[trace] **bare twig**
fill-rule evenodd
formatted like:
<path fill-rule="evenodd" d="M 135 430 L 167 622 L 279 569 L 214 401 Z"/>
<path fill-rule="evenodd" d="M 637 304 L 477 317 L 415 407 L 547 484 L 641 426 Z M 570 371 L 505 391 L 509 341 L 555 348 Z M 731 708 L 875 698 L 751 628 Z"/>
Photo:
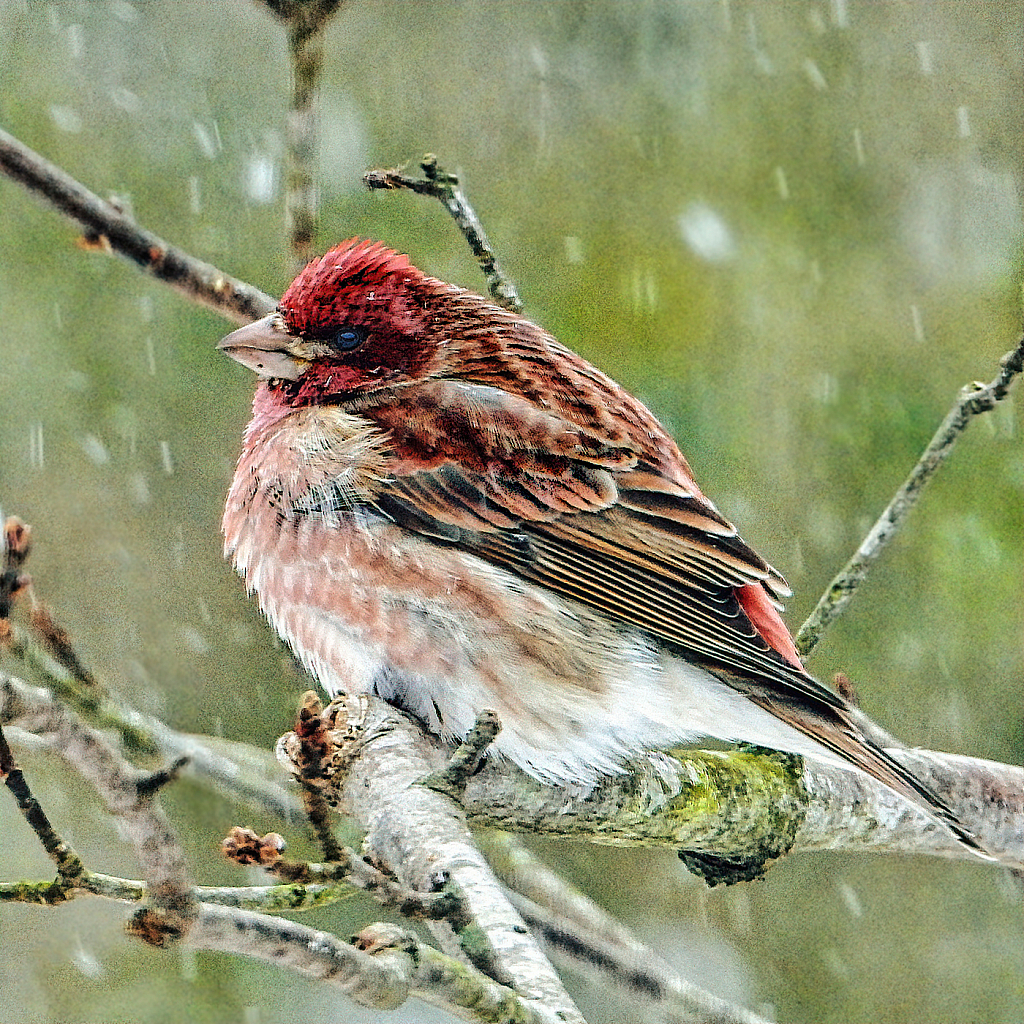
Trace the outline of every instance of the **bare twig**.
<path fill-rule="evenodd" d="M 52 692 L 93 726 L 114 731 L 131 754 L 174 760 L 187 757 L 194 773 L 203 777 L 223 791 L 261 810 L 276 814 L 287 821 L 292 821 L 300 811 L 299 801 L 283 785 L 279 765 L 269 752 L 215 737 L 201 737 L 177 732 L 155 717 L 142 714 L 110 696 L 104 688 L 80 684 L 66 667 L 58 663 L 18 624 L 3 619 L 4 643 L 8 651 L 33 669 L 44 679 Z"/>
<path fill-rule="evenodd" d="M 633 995 L 658 1004 L 658 1018 L 675 1021 L 694 1021 L 703 1024 L 762 1024 L 762 1019 L 746 1009 L 724 1001 L 682 978 L 659 954 L 633 936 L 629 930 L 531 854 L 514 836 L 503 833 L 488 836 L 485 847 L 489 862 L 512 890 L 510 900 L 551 952 L 570 958 L 576 966 L 593 971 L 599 983 L 613 983 Z"/>
<path fill-rule="evenodd" d="M 318 137 L 318 121 L 316 103 L 318 84 L 323 64 L 323 31 L 343 0 L 264 0 L 267 6 L 287 27 L 292 76 L 291 103 L 287 121 L 287 156 L 288 160 L 286 210 L 286 224 L 294 271 L 298 271 L 313 257 L 319 200 L 314 167 Z"/>
<path fill-rule="evenodd" d="M 811 614 L 799 629 L 795 642 L 799 653 L 805 657 L 814 649 L 825 629 L 842 613 L 872 565 L 900 529 L 918 500 L 924 486 L 950 455 L 956 441 L 974 416 L 989 411 L 1006 396 L 1014 379 L 1024 368 L 1024 336 L 1015 349 L 1003 356 L 999 374 L 987 385 L 976 382 L 965 386 L 914 468 L 850 560 L 829 586 Z"/>
<path fill-rule="evenodd" d="M 85 869 L 77 853 L 56 832 L 38 801 L 33 795 L 22 771 L 14 759 L 0 723 L 0 778 L 14 797 L 19 809 L 57 869 L 60 883 L 49 887 L 57 902 L 61 891 L 73 886 Z"/>
<path fill-rule="evenodd" d="M 191 881 L 176 837 L 157 802 L 152 779 L 123 760 L 103 736 L 83 724 L 74 713 L 53 700 L 48 692 L 0 675 L 0 723 L 11 723 L 46 739 L 54 751 L 101 795 L 111 812 L 118 815 L 135 847 L 147 879 L 148 905 L 133 918 L 132 931 L 154 944 L 161 945 L 186 933 L 196 913 Z M 75 888 L 84 869 L 78 859 L 49 826 L 40 808 L 30 821 L 60 869 L 59 883 L 69 890 Z M 28 808 L 34 804 L 25 787 Z"/>
<path fill-rule="evenodd" d="M 446 171 L 438 165 L 436 156 L 428 153 L 420 164 L 426 178 L 420 179 L 407 176 L 399 169 L 369 171 L 362 179 L 368 188 L 389 190 L 404 189 L 437 198 L 447 209 L 467 241 L 485 276 L 490 293 L 498 304 L 515 312 L 521 311 L 522 304 L 514 284 L 504 273 L 498 264 L 496 255 L 476 214 L 459 185 L 457 176 Z"/>
<path fill-rule="evenodd" d="M 237 323 L 247 323 L 276 309 L 276 300 L 257 289 L 222 272 L 212 265 L 199 261 L 138 225 L 116 206 L 101 199 L 60 169 L 7 133 L 0 129 L 0 170 L 34 194 L 41 196 L 85 228 L 87 240 L 92 247 L 115 252 L 133 261 L 150 274 L 196 301 L 213 309 Z"/>
<path fill-rule="evenodd" d="M 377 1010 L 395 1010 L 412 994 L 442 1006 L 465 1019 L 507 1022 L 548 1022 L 557 1020 L 476 971 L 420 942 L 414 935 L 393 925 L 376 924 L 363 929 L 352 944 L 294 922 L 227 908 L 204 905 L 188 939 L 193 947 L 243 954 L 285 967 L 340 988 L 350 999 Z"/>

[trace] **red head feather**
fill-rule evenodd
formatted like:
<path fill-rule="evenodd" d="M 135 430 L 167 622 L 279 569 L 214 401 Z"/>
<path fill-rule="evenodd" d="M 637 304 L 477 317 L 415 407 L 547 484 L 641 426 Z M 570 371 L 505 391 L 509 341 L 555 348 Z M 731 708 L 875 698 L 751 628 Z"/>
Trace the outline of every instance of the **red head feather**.
<path fill-rule="evenodd" d="M 306 338 L 324 337 L 336 331 L 341 324 L 363 325 L 386 318 L 393 328 L 407 334 L 417 327 L 418 317 L 408 315 L 419 304 L 414 297 L 415 289 L 428 279 L 409 263 L 408 257 L 392 250 L 379 243 L 352 238 L 343 242 L 306 266 L 290 285 L 280 302 L 279 309 L 290 331 Z"/>

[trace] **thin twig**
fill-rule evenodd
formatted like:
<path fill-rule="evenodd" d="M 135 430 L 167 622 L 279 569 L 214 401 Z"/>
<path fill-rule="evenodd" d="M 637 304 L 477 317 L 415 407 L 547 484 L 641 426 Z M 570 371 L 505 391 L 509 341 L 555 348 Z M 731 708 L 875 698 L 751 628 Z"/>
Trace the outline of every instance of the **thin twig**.
<path fill-rule="evenodd" d="M 0 129 L 0 170 L 34 194 L 42 196 L 63 213 L 84 226 L 89 247 L 115 252 L 133 261 L 150 274 L 196 301 L 211 308 L 237 323 L 247 323 L 276 309 L 276 300 L 257 289 L 191 256 L 135 223 L 130 216 L 91 192 L 65 172 L 4 131 Z"/>
<path fill-rule="evenodd" d="M 570 958 L 577 967 L 593 970 L 599 983 L 611 982 L 635 996 L 658 1003 L 659 1019 L 700 1022 L 704 1024 L 764 1024 L 763 1019 L 743 1007 L 726 1002 L 682 978 L 672 967 L 602 908 L 538 860 L 512 835 L 501 833 L 487 838 L 486 849 L 488 860 L 511 889 L 510 898 L 516 908 L 551 951 Z"/>
<path fill-rule="evenodd" d="M 49 887 L 57 890 L 74 885 L 75 881 L 85 871 L 82 862 L 71 846 L 56 832 L 38 801 L 34 796 L 22 771 L 14 759 L 1 725 L 0 726 L 0 777 L 13 796 L 21 813 L 39 840 L 41 845 L 56 867 L 60 881 L 58 885 Z"/>
<path fill-rule="evenodd" d="M 826 628 L 842 613 L 874 562 L 901 528 L 920 496 L 924 486 L 950 455 L 956 441 L 973 417 L 990 410 L 1005 397 L 1014 379 L 1024 368 L 1024 336 L 1015 349 L 1003 356 L 1000 373 L 987 385 L 976 382 L 963 387 L 954 405 L 935 434 L 914 468 L 850 560 L 829 586 L 811 614 L 799 629 L 795 642 L 799 653 L 805 657 L 814 649 Z"/>
<path fill-rule="evenodd" d="M 341 988 L 353 1000 L 376 1010 L 396 1010 L 412 994 L 436 1004 L 465 1019 L 505 1022 L 554 1022 L 558 1018 L 518 997 L 512 990 L 419 941 L 413 934 L 393 925 L 377 923 L 361 930 L 352 945 L 298 923 L 230 908 L 203 905 L 188 940 L 196 948 L 226 951 L 261 959 Z"/>
<path fill-rule="evenodd" d="M 291 103 L 287 121 L 287 164 L 286 225 L 294 271 L 298 272 L 314 255 L 314 243 L 318 217 L 319 198 L 314 167 L 319 134 L 316 100 L 324 53 L 323 32 L 342 0 L 264 0 L 265 4 L 287 28 L 292 77 Z"/>
<path fill-rule="evenodd" d="M 85 725 L 73 712 L 54 701 L 48 691 L 29 687 L 0 674 L 0 722 L 15 724 L 48 740 L 55 752 L 90 784 L 123 823 L 146 874 L 149 904 L 133 916 L 131 930 L 157 946 L 185 934 L 197 911 L 188 870 L 176 836 L 159 805 L 150 776 L 127 763 L 102 735 Z M 16 796 L 47 851 L 58 865 L 60 885 L 74 890 L 84 869 L 76 854 L 56 835 L 25 784 Z"/>
<path fill-rule="evenodd" d="M 7 619 L 4 641 L 7 650 L 41 675 L 50 691 L 93 726 L 114 731 L 130 754 L 168 759 L 188 758 L 193 773 L 204 777 L 222 791 L 262 811 L 273 813 L 287 821 L 293 821 L 301 809 L 295 795 L 285 788 L 276 759 L 269 752 L 244 744 L 213 737 L 202 737 L 177 732 L 155 717 L 142 714 L 119 700 L 109 699 L 102 688 L 80 685 L 65 667 L 54 660 L 25 629 Z"/>
<path fill-rule="evenodd" d="M 398 169 L 369 171 L 362 180 L 368 188 L 385 190 L 404 189 L 437 198 L 447 209 L 466 239 L 486 278 L 491 296 L 500 305 L 514 312 L 521 312 L 522 304 L 514 284 L 503 272 L 481 223 L 465 195 L 460 188 L 457 176 L 446 171 L 438 165 L 436 156 L 429 154 L 422 160 L 421 167 L 425 175 L 424 179 L 411 178 Z"/>

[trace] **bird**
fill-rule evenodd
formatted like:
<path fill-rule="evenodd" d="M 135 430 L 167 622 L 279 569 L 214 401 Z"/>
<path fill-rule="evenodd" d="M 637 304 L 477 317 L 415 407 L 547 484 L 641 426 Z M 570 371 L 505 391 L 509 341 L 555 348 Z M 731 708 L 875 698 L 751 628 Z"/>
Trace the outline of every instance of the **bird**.
<path fill-rule="evenodd" d="M 621 386 L 531 321 L 469 290 L 430 277 L 385 244 L 353 237 L 304 266 L 274 312 L 227 335 L 218 347 L 260 377 L 223 518 L 224 549 L 272 625 L 328 694 L 374 694 L 415 716 L 427 730 L 453 743 L 464 737 L 484 708 L 497 713 L 501 728 L 489 751 L 543 782 L 584 792 L 644 753 L 711 739 L 788 751 L 868 775 L 918 806 L 976 852 L 981 846 L 939 797 L 882 747 L 878 726 L 805 669 L 780 611 L 790 590 L 781 574 L 751 548 L 699 487 L 679 446 L 649 410 Z"/>

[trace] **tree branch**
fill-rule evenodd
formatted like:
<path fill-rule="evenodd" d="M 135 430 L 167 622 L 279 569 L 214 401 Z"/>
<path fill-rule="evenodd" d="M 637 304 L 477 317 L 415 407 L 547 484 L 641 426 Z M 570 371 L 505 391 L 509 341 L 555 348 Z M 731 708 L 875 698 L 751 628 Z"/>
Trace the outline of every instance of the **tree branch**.
<path fill-rule="evenodd" d="M 514 284 L 499 266 L 495 252 L 473 208 L 459 186 L 458 176 L 441 169 L 434 154 L 427 154 L 421 163 L 425 178 L 419 179 L 406 176 L 399 168 L 373 170 L 364 175 L 363 182 L 370 190 L 385 190 L 404 189 L 436 198 L 445 206 L 469 245 L 487 281 L 490 294 L 498 304 L 514 312 L 521 312 L 522 304 Z"/>
<path fill-rule="evenodd" d="M 503 894 L 453 802 L 418 782 L 439 767 L 443 759 L 442 749 L 391 707 L 377 700 L 352 698 L 351 702 L 337 701 L 327 710 L 338 717 L 331 756 L 340 767 L 335 789 L 323 780 L 328 791 L 366 832 L 363 851 L 373 863 L 384 865 L 414 891 L 429 892 L 450 879 L 461 891 L 472 925 L 457 931 L 439 921 L 430 928 L 449 954 L 464 957 L 502 984 L 510 985 L 544 1020 L 570 1022 L 583 1019 L 523 922 Z M 301 771 L 297 737 L 290 733 L 279 744 L 279 756 L 297 771 Z"/>
<path fill-rule="evenodd" d="M 237 323 L 247 323 L 276 309 L 276 300 L 257 289 L 224 273 L 212 265 L 196 259 L 140 226 L 113 204 L 103 201 L 62 170 L 4 131 L 0 129 L 0 170 L 34 194 L 39 196 L 85 228 L 87 245 L 124 256 L 154 277 L 176 289 L 190 299 L 214 310 Z"/>
<path fill-rule="evenodd" d="M 343 0 L 264 0 L 267 7 L 286 26 L 292 75 L 291 102 L 287 120 L 287 159 L 286 227 L 292 256 L 293 269 L 296 274 L 315 255 L 314 246 L 319 210 L 319 198 L 314 167 L 319 134 L 316 101 L 324 54 L 323 32 Z"/>
<path fill-rule="evenodd" d="M 49 746 L 99 793 L 111 812 L 120 818 L 144 869 L 150 906 L 139 912 L 133 920 L 138 933 L 156 946 L 185 934 L 194 919 L 196 908 L 187 867 L 175 834 L 159 806 L 152 778 L 125 762 L 103 736 L 83 724 L 73 713 L 55 701 L 47 691 L 25 685 L 0 673 L 0 725 L 14 724 L 46 740 Z M 58 865 L 60 886 L 74 890 L 85 867 L 46 822 L 46 831 L 36 831 Z"/>
<path fill-rule="evenodd" d="M 460 802 L 472 824 L 516 831 L 580 838 L 617 845 L 662 846 L 735 860 L 764 863 L 787 852 L 828 849 L 866 849 L 967 858 L 974 856 L 951 833 L 894 792 L 862 774 L 756 748 L 725 751 L 683 750 L 653 752 L 631 761 L 622 775 L 604 779 L 590 790 L 575 792 L 539 783 L 507 762 L 492 758 L 466 784 Z M 1024 866 L 1024 769 L 927 751 L 892 748 L 889 753 L 911 765 L 998 861 L 1012 867 Z M 349 718 L 349 747 L 359 748 L 345 763 L 359 762 L 355 777 L 374 776 L 381 753 L 375 753 L 373 764 L 366 763 L 367 751 L 428 745 L 436 762 L 439 746 L 388 705 L 371 698 L 356 728 Z M 330 794 L 346 803 L 349 792 L 359 787 L 340 772 L 325 782 Z M 393 781 L 396 789 L 410 786 L 401 775 Z M 387 721 L 387 735 L 377 735 Z"/>
<path fill-rule="evenodd" d="M 677 1021 L 698 1021 L 702 1024 L 763 1024 L 762 1018 L 741 1007 L 721 999 L 685 980 L 654 950 L 643 943 L 604 910 L 535 858 L 516 838 L 506 833 L 492 833 L 484 843 L 487 857 L 501 879 L 512 889 L 510 900 L 550 952 L 571 960 L 574 965 L 595 974 L 599 982 L 612 982 L 635 997 L 658 1004 L 661 1017 Z"/>
<path fill-rule="evenodd" d="M 1024 368 L 1024 335 L 1015 347 L 1001 359 L 999 374 L 987 385 L 976 382 L 965 386 L 910 474 L 841 572 L 835 577 L 811 614 L 799 629 L 795 641 L 799 653 L 805 658 L 814 648 L 825 630 L 844 610 L 871 567 L 903 525 L 919 498 L 924 487 L 951 454 L 956 441 L 974 416 L 990 411 L 1005 398 L 1014 379 Z"/>

